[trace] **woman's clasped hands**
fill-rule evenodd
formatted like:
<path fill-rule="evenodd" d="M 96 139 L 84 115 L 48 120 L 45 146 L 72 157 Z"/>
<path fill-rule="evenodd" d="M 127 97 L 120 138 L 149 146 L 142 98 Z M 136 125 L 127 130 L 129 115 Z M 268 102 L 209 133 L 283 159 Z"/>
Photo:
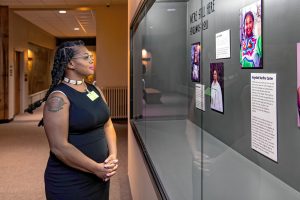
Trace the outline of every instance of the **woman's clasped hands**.
<path fill-rule="evenodd" d="M 95 174 L 104 181 L 106 182 L 107 181 L 114 175 L 116 174 L 116 171 L 118 167 L 118 160 L 115 155 L 110 155 L 103 163 L 99 163 L 99 167 Z"/>

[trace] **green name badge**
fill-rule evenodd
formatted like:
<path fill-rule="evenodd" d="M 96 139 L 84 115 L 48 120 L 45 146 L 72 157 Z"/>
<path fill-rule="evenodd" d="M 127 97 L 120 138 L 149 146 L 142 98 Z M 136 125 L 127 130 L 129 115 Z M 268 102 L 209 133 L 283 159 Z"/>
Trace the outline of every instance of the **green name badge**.
<path fill-rule="evenodd" d="M 99 97 L 93 90 L 91 93 L 90 91 L 87 95 L 90 100 L 93 101 Z"/>

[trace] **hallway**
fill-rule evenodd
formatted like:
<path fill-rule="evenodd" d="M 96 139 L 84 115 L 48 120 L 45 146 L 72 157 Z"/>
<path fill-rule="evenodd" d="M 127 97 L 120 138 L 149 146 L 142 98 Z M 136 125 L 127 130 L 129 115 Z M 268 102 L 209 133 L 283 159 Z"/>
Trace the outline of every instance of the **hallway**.
<path fill-rule="evenodd" d="M 18 115 L 12 122 L 5 124 L 0 124 L 0 172 L 0 199 L 7 200 L 45 200 L 43 175 L 49 152 L 49 149 L 45 133 L 43 128 L 37 126 L 38 122 L 42 116 L 42 110 L 38 109 L 33 115 L 27 114 Z M 118 152 L 119 166 L 118 173 L 111 179 L 110 196 L 111 200 L 132 200 L 127 172 L 127 122 L 114 122 L 114 124 L 118 138 Z"/>

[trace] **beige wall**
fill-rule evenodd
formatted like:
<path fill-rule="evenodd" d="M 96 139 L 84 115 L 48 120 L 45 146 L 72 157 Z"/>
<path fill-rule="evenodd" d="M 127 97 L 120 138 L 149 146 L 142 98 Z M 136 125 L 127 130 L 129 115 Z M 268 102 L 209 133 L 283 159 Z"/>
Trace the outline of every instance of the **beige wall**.
<path fill-rule="evenodd" d="M 97 36 L 96 53 L 97 51 L 97 61 L 96 80 L 99 86 L 103 87 L 118 86 L 127 86 L 128 84 L 127 70 L 128 56 L 128 38 L 127 23 L 128 19 L 127 14 L 128 10 L 127 5 L 121 5 L 115 6 L 113 5 L 108 8 L 105 6 L 98 7 L 96 10 Z M 16 14 L 10 9 L 9 18 L 9 33 L 10 37 L 9 46 L 9 65 L 10 69 L 14 69 L 14 51 L 19 51 L 24 52 L 23 67 L 22 73 L 26 75 L 27 63 L 27 56 L 28 44 L 29 42 L 51 49 L 55 49 L 55 37 L 37 27 Z M 13 118 L 14 112 L 14 71 L 9 78 L 9 119 Z M 25 105 L 27 105 L 27 101 L 28 89 L 26 81 L 21 87 L 23 99 L 23 105 L 20 110 L 24 110 Z"/>
<path fill-rule="evenodd" d="M 147 168 L 143 159 L 143 155 L 142 155 L 137 143 L 134 135 L 130 126 L 129 125 L 128 132 L 128 171 L 129 179 L 133 200 L 154 200 L 158 199 L 156 195 L 155 191 L 148 173 Z"/>
<path fill-rule="evenodd" d="M 97 64 L 96 77 L 97 85 L 101 87 L 120 86 L 127 86 L 127 67 L 128 57 L 127 53 L 128 45 L 127 40 L 128 36 L 127 25 L 127 5 L 112 5 L 109 7 L 103 6 L 96 8 L 97 34 L 97 51 Z"/>
<path fill-rule="evenodd" d="M 10 10 L 9 15 L 9 70 L 13 70 L 10 76 L 9 74 L 9 119 L 13 119 L 15 105 L 14 104 L 14 98 L 15 100 L 14 92 L 15 84 L 14 86 L 15 81 L 14 62 L 15 51 L 23 52 L 24 58 L 22 63 L 23 63 L 20 80 L 21 84 L 21 96 L 20 96 L 22 104 L 21 107 L 21 113 L 27 105 L 28 87 L 28 82 L 24 82 L 24 77 L 27 72 L 27 57 L 28 43 L 33 43 L 37 45 L 51 49 L 54 49 L 56 41 L 54 36 L 53 36 L 39 28 L 13 12 L 14 11 Z"/>
<path fill-rule="evenodd" d="M 128 123 L 128 173 L 131 190 L 133 200 L 141 200 L 139 199 L 148 200 L 154 200 L 158 199 L 156 195 L 155 190 L 151 181 L 151 179 L 148 173 L 146 164 L 144 161 L 143 156 L 139 148 L 136 140 L 131 128 L 130 123 Z M 144 0 L 129 0 L 128 3 L 128 65 L 127 69 L 128 79 L 128 86 L 130 86 L 130 45 L 129 47 L 130 41 L 130 35 L 129 33 L 131 20 L 132 20 L 140 2 Z M 130 92 L 128 89 L 128 114 L 130 110 Z"/>
<path fill-rule="evenodd" d="M 128 3 L 128 21 L 130 26 L 131 19 L 132 20 L 137 9 L 140 3 L 141 2 L 144 0 L 129 0 Z"/>

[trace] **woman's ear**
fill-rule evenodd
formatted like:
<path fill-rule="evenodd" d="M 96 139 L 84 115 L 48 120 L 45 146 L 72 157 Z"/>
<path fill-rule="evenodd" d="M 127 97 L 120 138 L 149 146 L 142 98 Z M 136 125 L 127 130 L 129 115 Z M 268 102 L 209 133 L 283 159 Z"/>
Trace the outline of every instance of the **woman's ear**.
<path fill-rule="evenodd" d="M 67 69 L 71 69 L 74 70 L 75 69 L 74 64 L 71 60 L 70 62 L 69 62 L 67 67 L 69 68 Z"/>

